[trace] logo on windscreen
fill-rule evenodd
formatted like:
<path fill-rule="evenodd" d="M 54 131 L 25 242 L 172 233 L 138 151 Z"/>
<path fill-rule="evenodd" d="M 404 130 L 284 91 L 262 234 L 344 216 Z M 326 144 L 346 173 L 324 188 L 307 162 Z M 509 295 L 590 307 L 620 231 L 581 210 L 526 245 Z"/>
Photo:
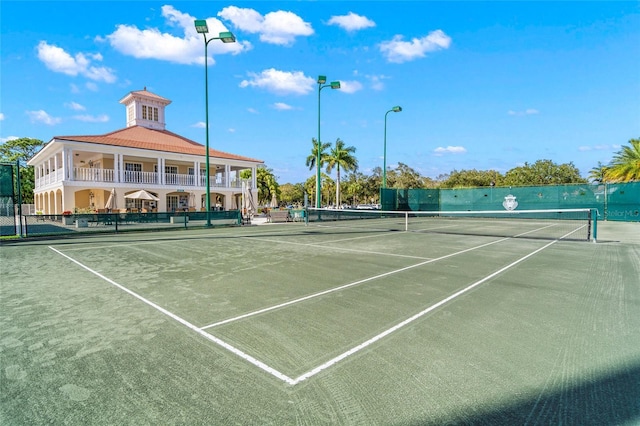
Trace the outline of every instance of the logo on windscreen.
<path fill-rule="evenodd" d="M 502 204 L 505 209 L 509 211 L 511 211 L 518 207 L 518 203 L 514 195 L 508 194 L 510 195 L 505 196 L 504 198 L 505 198 Z"/>

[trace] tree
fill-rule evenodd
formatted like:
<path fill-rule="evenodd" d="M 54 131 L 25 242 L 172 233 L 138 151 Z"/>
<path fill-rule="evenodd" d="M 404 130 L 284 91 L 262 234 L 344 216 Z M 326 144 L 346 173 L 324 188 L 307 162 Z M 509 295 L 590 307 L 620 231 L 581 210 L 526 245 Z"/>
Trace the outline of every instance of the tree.
<path fill-rule="evenodd" d="M 344 183 L 344 188 L 348 198 L 350 201 L 349 205 L 354 206 L 358 204 L 361 194 L 362 196 L 363 189 L 366 183 L 366 176 L 361 173 L 356 171 L 348 175 Z"/>
<path fill-rule="evenodd" d="M 317 140 L 314 138 L 312 138 L 312 148 L 311 153 L 306 159 L 306 166 L 308 166 L 310 171 L 316 168 L 316 166 L 318 147 Z M 322 168 L 326 162 L 327 154 L 326 150 L 330 148 L 331 144 L 329 143 L 322 143 L 320 147 L 320 168 Z"/>
<path fill-rule="evenodd" d="M 26 162 L 31 158 L 44 146 L 44 142 L 38 139 L 26 138 L 19 138 L 6 141 L 0 147 L 0 161 L 14 163 L 18 162 L 21 184 L 22 201 L 26 204 L 34 204 L 35 173 L 33 167 L 27 166 Z"/>
<path fill-rule="evenodd" d="M 335 143 L 334 147 L 326 157 L 326 161 L 327 165 L 326 169 L 327 173 L 331 173 L 332 169 L 336 166 L 336 206 L 340 206 L 340 172 L 341 168 L 345 171 L 357 171 L 358 163 L 356 159 L 352 154 L 356 152 L 356 148 L 352 146 L 346 147 L 344 142 L 339 137 Z"/>
<path fill-rule="evenodd" d="M 287 205 L 292 204 L 303 204 L 304 198 L 304 194 L 305 188 L 302 183 L 295 184 L 287 183 L 280 186 L 280 192 L 281 194 L 280 199 L 283 203 Z"/>
<path fill-rule="evenodd" d="M 608 166 L 604 165 L 599 161 L 596 167 L 592 168 L 589 173 L 589 179 L 596 183 L 602 183 L 606 182 L 606 177 Z"/>
<path fill-rule="evenodd" d="M 459 171 L 455 170 L 449 174 L 445 180 L 440 184 L 444 188 L 474 187 L 493 186 L 500 186 L 504 177 L 498 172 L 494 170 L 481 171 L 473 169 L 471 170 L 463 170 Z"/>
<path fill-rule="evenodd" d="M 608 180 L 615 182 L 619 182 L 640 181 L 640 139 L 630 139 L 629 142 L 630 146 L 623 146 L 621 150 L 616 153 L 606 171 L 605 176 Z"/>
<path fill-rule="evenodd" d="M 256 177 L 258 193 L 258 203 L 261 205 L 268 205 L 274 196 L 274 194 L 277 199 L 280 195 L 280 189 L 276 178 L 273 173 L 273 170 L 268 168 L 265 166 L 258 166 L 256 170 Z"/>
<path fill-rule="evenodd" d="M 558 165 L 550 160 L 538 160 L 533 164 L 525 163 L 525 165 L 511 169 L 505 175 L 503 185 L 511 186 L 526 185 L 539 185 L 558 184 L 581 183 L 586 183 L 586 180 L 580 176 L 579 170 L 574 166 L 572 162 Z"/>
<path fill-rule="evenodd" d="M 419 172 L 416 171 L 404 163 L 399 162 L 397 168 L 387 172 L 387 187 L 407 189 L 414 188 L 423 188 L 423 179 Z"/>

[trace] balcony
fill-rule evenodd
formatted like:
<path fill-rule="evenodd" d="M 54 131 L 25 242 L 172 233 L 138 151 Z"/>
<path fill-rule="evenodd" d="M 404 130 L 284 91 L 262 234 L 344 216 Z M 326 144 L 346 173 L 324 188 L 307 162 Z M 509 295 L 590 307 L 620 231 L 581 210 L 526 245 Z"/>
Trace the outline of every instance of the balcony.
<path fill-rule="evenodd" d="M 193 175 L 168 173 L 160 174 L 152 172 L 123 171 L 121 181 L 118 176 L 117 170 L 97 168 L 75 167 L 73 170 L 73 181 L 78 182 L 88 182 L 97 184 L 130 183 L 141 185 L 158 185 L 167 188 L 206 188 L 206 177 L 202 176 L 198 177 Z M 239 178 L 228 180 L 221 174 L 210 176 L 210 188 L 242 188 L 242 182 Z M 63 170 L 57 170 L 36 179 L 35 185 L 36 189 L 45 187 L 55 183 L 65 181 Z"/>

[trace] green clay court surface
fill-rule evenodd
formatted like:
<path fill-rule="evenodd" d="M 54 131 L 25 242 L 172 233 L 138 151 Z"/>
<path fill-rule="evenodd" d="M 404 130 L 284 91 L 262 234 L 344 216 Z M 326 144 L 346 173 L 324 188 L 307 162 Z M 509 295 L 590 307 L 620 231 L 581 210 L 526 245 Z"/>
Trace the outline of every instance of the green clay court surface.
<path fill-rule="evenodd" d="M 101 235 L 4 243 L 0 249 L 2 265 L 0 303 L 0 425 L 66 424 L 198 424 L 349 425 L 532 424 L 621 425 L 640 423 L 640 224 L 600 222 L 598 243 L 558 240 L 398 232 L 311 226 L 295 223 L 245 227 Z"/>

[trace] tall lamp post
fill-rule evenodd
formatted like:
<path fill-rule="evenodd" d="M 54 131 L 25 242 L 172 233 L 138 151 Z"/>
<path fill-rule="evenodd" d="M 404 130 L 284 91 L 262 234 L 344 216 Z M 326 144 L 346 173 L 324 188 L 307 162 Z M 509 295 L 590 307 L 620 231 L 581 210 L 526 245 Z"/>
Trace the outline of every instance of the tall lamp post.
<path fill-rule="evenodd" d="M 400 112 L 402 111 L 402 107 L 398 106 L 394 106 L 394 107 L 385 113 L 384 126 L 384 157 L 383 163 L 384 161 L 383 168 L 383 188 L 386 188 L 386 140 L 387 116 L 389 112 Z"/>
<path fill-rule="evenodd" d="M 220 40 L 224 43 L 234 43 L 236 40 L 235 36 L 230 32 L 220 32 L 218 37 L 212 37 L 207 40 L 207 35 L 209 31 L 206 20 L 195 20 L 194 24 L 197 32 L 203 34 L 205 45 L 205 114 L 206 140 L 205 147 L 206 151 L 205 156 L 205 171 L 206 175 L 205 179 L 206 191 L 206 216 L 207 220 L 206 227 L 212 227 L 210 216 L 211 206 L 210 181 L 209 138 L 208 89 L 208 60 L 207 45 L 213 40 Z"/>
<path fill-rule="evenodd" d="M 326 87 L 330 87 L 332 89 L 340 89 L 340 81 L 334 81 L 329 84 L 325 84 L 326 82 L 326 76 L 320 75 L 317 80 L 318 88 L 318 128 L 317 149 L 316 166 L 317 170 L 316 183 L 316 208 L 321 208 L 321 171 L 320 167 L 321 155 L 321 151 L 320 128 L 321 128 L 320 121 L 320 94 L 322 89 Z"/>

